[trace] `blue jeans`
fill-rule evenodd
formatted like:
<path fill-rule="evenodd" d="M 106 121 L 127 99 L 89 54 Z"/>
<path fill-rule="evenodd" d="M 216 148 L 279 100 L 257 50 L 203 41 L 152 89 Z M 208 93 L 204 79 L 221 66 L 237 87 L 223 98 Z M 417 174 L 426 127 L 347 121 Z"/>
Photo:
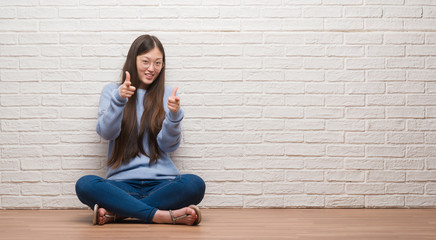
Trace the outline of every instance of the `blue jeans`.
<path fill-rule="evenodd" d="M 93 209 L 94 205 L 97 204 L 109 211 L 121 216 L 141 219 L 147 223 L 151 223 L 156 211 L 161 210 L 179 209 L 194 204 L 199 204 L 204 197 L 205 187 L 205 183 L 200 177 L 190 174 L 178 175 L 175 179 L 169 180 L 137 180 L 117 181 L 104 179 L 98 176 L 90 175 L 84 176 L 79 179 L 76 184 L 76 193 L 80 201 Z"/>

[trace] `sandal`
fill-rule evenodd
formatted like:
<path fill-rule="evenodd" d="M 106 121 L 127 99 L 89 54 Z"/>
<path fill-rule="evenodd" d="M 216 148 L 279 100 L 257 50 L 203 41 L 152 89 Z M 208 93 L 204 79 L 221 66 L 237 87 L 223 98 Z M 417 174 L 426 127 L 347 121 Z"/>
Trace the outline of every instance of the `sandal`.
<path fill-rule="evenodd" d="M 199 208 L 195 205 L 190 205 L 189 208 L 193 209 L 195 212 L 197 216 L 196 220 L 194 221 L 193 225 L 198 225 L 201 221 L 201 212 Z M 188 214 L 183 215 L 176 217 L 175 218 L 173 214 L 171 209 L 169 211 L 173 224 L 176 224 L 176 221 L 179 219 L 189 216 Z"/>
<path fill-rule="evenodd" d="M 96 204 L 94 205 L 93 216 L 93 225 L 97 225 L 98 223 L 98 211 L 99 207 L 98 204 Z M 109 215 L 105 214 L 104 217 L 111 218 L 113 218 L 113 222 L 116 222 L 116 214 L 112 215 Z"/>

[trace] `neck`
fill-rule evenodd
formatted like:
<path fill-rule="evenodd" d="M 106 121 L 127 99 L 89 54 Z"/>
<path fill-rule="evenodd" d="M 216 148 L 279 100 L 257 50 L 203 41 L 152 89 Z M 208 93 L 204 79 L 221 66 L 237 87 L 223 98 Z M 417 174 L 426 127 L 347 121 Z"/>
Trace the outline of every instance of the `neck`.
<path fill-rule="evenodd" d="M 139 86 L 139 89 L 142 89 L 147 90 L 147 89 L 149 85 L 147 85 L 141 82 Z"/>

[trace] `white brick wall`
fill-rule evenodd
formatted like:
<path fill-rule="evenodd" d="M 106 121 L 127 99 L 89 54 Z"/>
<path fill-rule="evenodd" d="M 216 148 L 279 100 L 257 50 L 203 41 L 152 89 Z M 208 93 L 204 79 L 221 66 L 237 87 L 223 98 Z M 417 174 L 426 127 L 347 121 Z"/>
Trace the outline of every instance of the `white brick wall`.
<path fill-rule="evenodd" d="M 186 116 L 183 125 L 184 136 L 182 145 L 172 156 L 177 166 L 185 173 L 196 173 L 205 179 L 208 187 L 202 207 L 246 207 L 335 208 L 436 207 L 436 54 L 436 1 L 424 0 L 267 0 L 192 0 L 130 1 L 110 0 L 22 0 L 0 2 L 0 208 L 84 208 L 75 196 L 74 183 L 81 176 L 88 174 L 104 175 L 107 143 L 95 133 L 97 109 L 101 89 L 107 83 L 119 80 L 123 63 L 131 42 L 140 34 L 149 33 L 159 37 L 166 48 L 168 59 L 167 81 L 170 86 L 178 86 Z"/>

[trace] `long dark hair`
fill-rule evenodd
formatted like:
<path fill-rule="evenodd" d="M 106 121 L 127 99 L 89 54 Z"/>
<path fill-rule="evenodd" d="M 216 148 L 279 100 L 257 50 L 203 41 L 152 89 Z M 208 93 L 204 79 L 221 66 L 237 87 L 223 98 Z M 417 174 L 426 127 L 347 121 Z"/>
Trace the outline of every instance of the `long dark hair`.
<path fill-rule="evenodd" d="M 123 164 L 129 163 L 131 159 L 142 154 L 150 158 L 149 165 L 157 162 L 161 153 L 157 141 L 157 136 L 162 127 L 162 123 L 165 117 L 165 112 L 163 106 L 163 101 L 165 86 L 165 54 L 163 46 L 159 39 L 154 36 L 146 35 L 141 35 L 133 42 L 129 50 L 123 69 L 121 84 L 123 83 L 126 77 L 126 70 L 131 74 L 131 85 L 138 89 L 141 83 L 137 71 L 137 56 L 148 52 L 155 47 L 159 49 L 163 56 L 163 66 L 157 78 L 147 88 L 143 103 L 144 107 L 144 111 L 141 118 L 139 132 L 138 131 L 138 126 L 136 108 L 137 93 L 130 97 L 124 109 L 120 135 L 115 139 L 112 153 L 108 161 L 108 166 L 114 168 L 118 168 Z M 148 136 L 149 153 L 145 152 L 143 145 L 144 133 Z"/>

